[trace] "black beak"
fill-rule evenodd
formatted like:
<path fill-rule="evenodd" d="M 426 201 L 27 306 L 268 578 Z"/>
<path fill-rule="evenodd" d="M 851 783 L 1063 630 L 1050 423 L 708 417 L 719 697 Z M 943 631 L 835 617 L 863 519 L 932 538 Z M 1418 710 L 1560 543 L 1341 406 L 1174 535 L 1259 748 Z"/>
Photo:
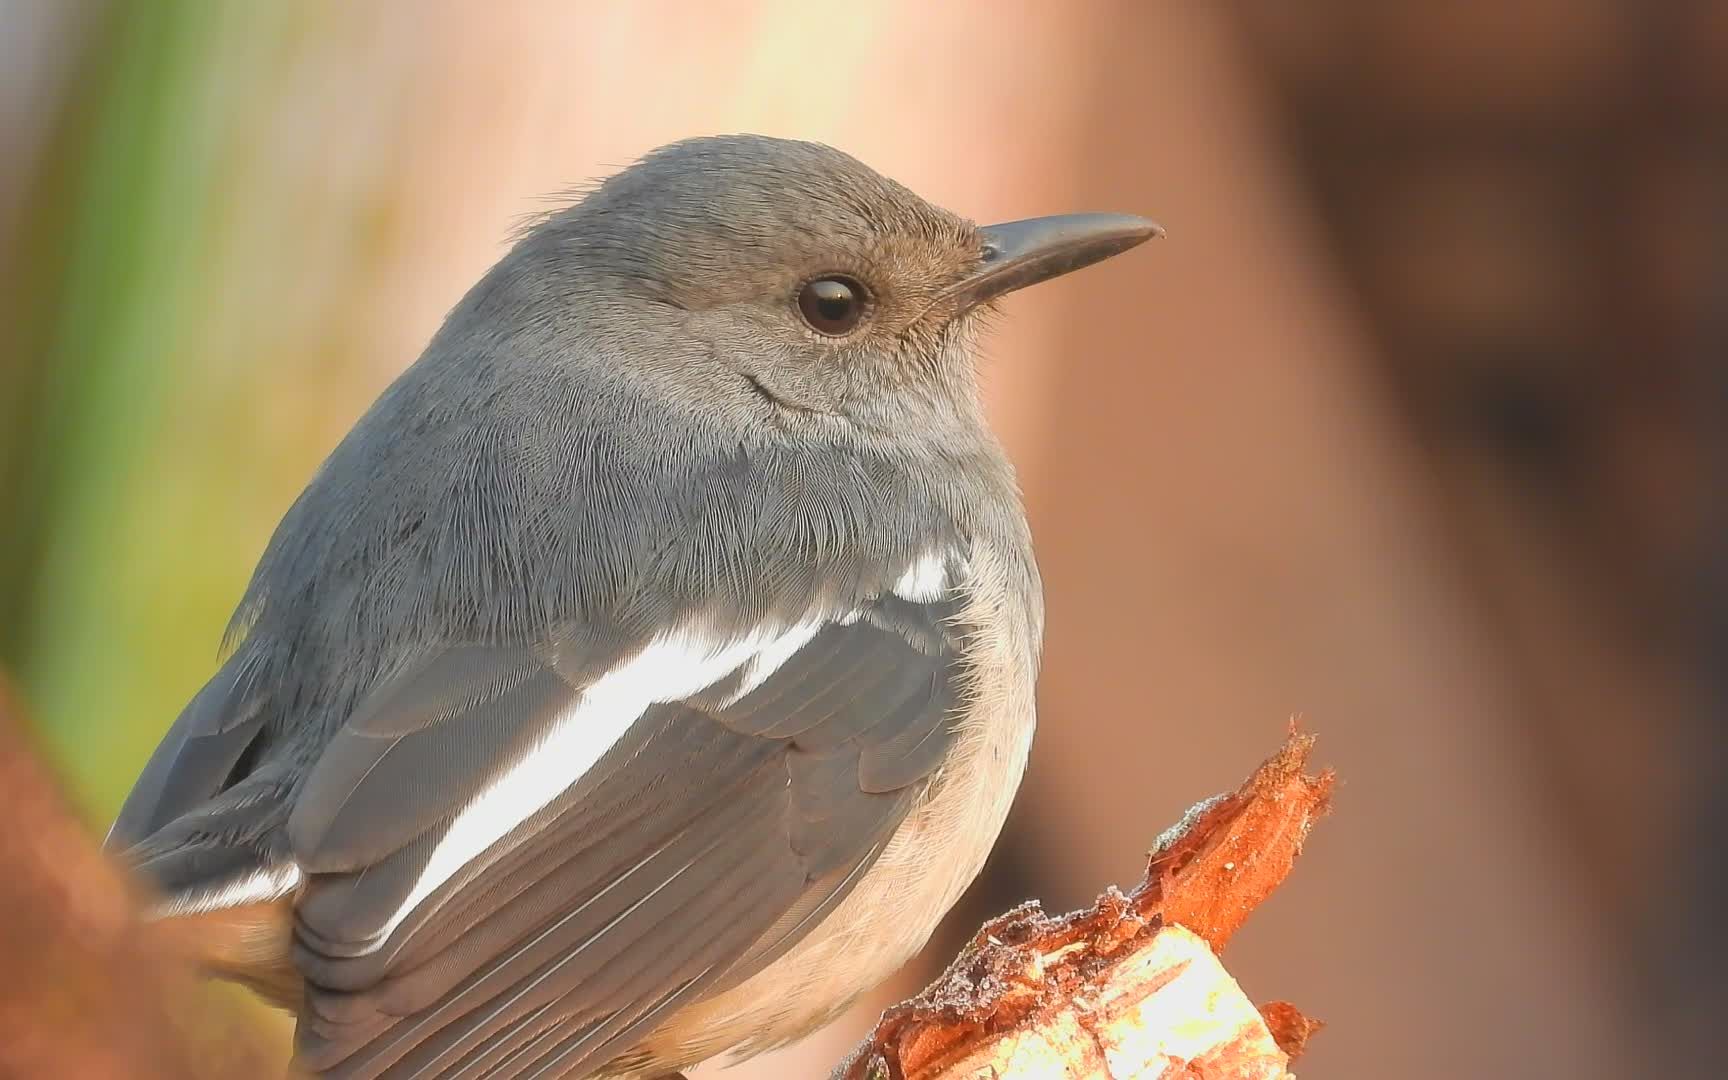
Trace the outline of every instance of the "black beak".
<path fill-rule="evenodd" d="M 1163 235 L 1164 230 L 1154 222 L 1133 215 L 1092 213 L 1044 217 L 987 226 L 978 230 L 985 246 L 980 268 L 952 288 L 951 294 L 957 296 L 963 310 L 1007 293 L 1093 264 L 1135 247 L 1151 237 Z"/>

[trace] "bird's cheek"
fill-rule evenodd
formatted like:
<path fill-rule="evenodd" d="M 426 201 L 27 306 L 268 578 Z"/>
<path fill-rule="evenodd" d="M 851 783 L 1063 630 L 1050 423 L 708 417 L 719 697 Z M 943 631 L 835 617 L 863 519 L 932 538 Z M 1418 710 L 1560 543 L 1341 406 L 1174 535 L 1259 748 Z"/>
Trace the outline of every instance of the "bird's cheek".
<path fill-rule="evenodd" d="M 843 398 L 835 392 L 834 377 L 817 363 L 802 357 L 785 359 L 781 362 L 752 364 L 747 374 L 757 391 L 782 408 L 795 411 L 833 413 L 840 411 Z"/>

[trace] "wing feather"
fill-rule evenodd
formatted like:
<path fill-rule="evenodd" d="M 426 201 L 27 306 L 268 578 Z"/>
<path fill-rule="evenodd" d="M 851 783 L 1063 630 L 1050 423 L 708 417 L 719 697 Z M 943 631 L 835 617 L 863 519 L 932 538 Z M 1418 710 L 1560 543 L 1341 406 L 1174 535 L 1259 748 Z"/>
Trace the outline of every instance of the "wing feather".
<path fill-rule="evenodd" d="M 338 732 L 311 773 L 289 821 L 289 838 L 303 871 L 323 874 L 373 866 L 427 833 L 492 783 L 511 761 L 526 753 L 576 697 L 578 692 L 523 650 L 454 649 L 456 668 L 471 681 L 467 690 L 454 683 L 438 662 L 372 695 L 351 723 Z"/>
<path fill-rule="evenodd" d="M 149 760 L 122 807 L 107 837 L 106 846 L 110 851 L 124 851 L 140 843 L 178 817 L 195 809 L 221 792 L 263 728 L 263 697 L 252 687 L 249 675 L 252 654 L 244 649 L 236 653 L 187 704 Z"/>
<path fill-rule="evenodd" d="M 855 886 L 908 812 L 949 742 L 959 663 L 946 604 L 894 601 L 892 608 L 745 636 L 746 648 L 712 644 L 686 650 L 702 667 L 697 675 L 670 671 L 628 684 L 647 688 L 632 721 L 599 753 L 579 762 L 562 790 L 496 831 L 496 839 L 431 889 L 413 883 L 489 777 L 511 776 L 511 755 L 545 754 L 548 733 L 583 715 L 624 656 L 580 688 L 523 650 L 462 651 L 444 673 L 436 657 L 366 703 L 319 764 L 303 798 L 329 798 L 334 805 L 296 807 L 294 836 L 312 872 L 302 892 L 295 959 L 310 988 L 297 1043 L 301 1067 L 340 1078 L 583 1075 L 624 1051 L 675 1005 L 744 979 L 803 938 Z M 414 823 L 395 828 L 375 822 L 401 804 Z"/>

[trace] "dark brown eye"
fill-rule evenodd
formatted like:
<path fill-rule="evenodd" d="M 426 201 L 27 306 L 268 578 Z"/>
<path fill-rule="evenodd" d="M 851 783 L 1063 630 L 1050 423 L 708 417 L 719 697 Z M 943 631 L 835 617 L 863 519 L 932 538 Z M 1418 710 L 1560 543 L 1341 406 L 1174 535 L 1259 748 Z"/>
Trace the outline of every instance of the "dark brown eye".
<path fill-rule="evenodd" d="M 866 294 L 861 284 L 849 278 L 834 276 L 811 281 L 802 288 L 797 299 L 798 308 L 805 321 L 815 330 L 825 335 L 840 336 L 852 330 L 862 318 L 866 307 Z"/>

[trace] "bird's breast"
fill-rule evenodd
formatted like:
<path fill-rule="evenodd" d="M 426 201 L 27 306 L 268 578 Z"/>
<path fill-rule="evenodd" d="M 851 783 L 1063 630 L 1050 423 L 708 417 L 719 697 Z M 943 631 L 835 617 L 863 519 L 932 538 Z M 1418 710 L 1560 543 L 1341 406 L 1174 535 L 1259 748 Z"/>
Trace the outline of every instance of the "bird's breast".
<path fill-rule="evenodd" d="M 731 1050 L 744 1057 L 796 1039 L 827 1022 L 862 993 L 882 982 L 921 948 L 942 917 L 980 871 L 999 834 L 1024 771 L 1034 727 L 1034 690 L 1042 618 L 1035 575 L 1025 551 L 985 545 L 973 548 L 961 571 L 966 672 L 954 746 L 921 798 L 856 888 L 821 925 L 781 958 L 742 983 L 682 1011 L 641 1045 L 659 1068 L 677 1068 Z"/>

